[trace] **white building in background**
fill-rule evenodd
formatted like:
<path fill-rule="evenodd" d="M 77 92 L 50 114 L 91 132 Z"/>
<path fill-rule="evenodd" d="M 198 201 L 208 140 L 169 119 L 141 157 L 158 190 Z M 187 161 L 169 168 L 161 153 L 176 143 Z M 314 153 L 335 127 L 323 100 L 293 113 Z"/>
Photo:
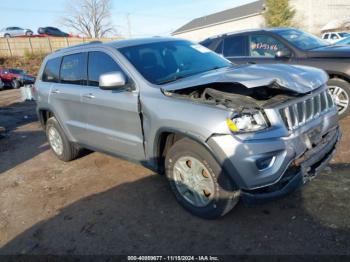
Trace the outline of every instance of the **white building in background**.
<path fill-rule="evenodd" d="M 265 26 L 264 18 L 262 14 L 265 9 L 265 0 L 260 0 L 248 4 L 209 15 L 197 18 L 184 25 L 172 33 L 173 36 L 181 37 L 195 41 L 200 41 L 210 36 L 247 29 L 260 28 Z M 294 22 L 297 27 L 309 32 L 320 35 L 323 28 L 333 20 L 345 19 L 350 18 L 350 0 L 290 0 L 290 4 L 296 11 Z M 334 30 L 342 29 L 344 28 L 334 28 Z M 330 32 L 329 28 L 326 29 Z"/>

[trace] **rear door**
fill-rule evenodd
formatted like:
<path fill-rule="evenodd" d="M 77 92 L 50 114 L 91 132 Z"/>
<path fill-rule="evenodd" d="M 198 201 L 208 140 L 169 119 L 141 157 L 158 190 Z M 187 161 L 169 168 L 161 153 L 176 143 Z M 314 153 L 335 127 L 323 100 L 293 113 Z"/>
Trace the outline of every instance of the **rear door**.
<path fill-rule="evenodd" d="M 131 80 L 119 64 L 113 54 L 103 51 L 90 51 L 88 57 L 88 84 L 84 89 L 82 96 L 82 106 L 80 111 L 84 116 L 84 120 L 86 123 L 86 131 L 83 138 L 84 143 L 100 150 L 109 152 L 138 160 L 142 160 L 145 158 L 143 146 L 143 138 L 141 122 L 139 112 L 138 95 L 138 91 L 129 91 L 125 89 L 111 90 L 103 90 L 99 88 L 99 78 L 101 74 L 120 71 L 124 73 L 127 79 Z"/>
<path fill-rule="evenodd" d="M 81 142 L 82 136 L 85 130 L 85 124 L 83 120 L 83 115 L 81 112 L 81 96 L 85 82 L 86 84 L 86 53 L 78 53 L 74 54 L 63 56 L 60 68 L 60 78 L 58 83 L 51 83 L 50 90 L 49 102 L 54 110 L 55 115 L 60 123 L 67 133 L 71 135 L 71 139 L 76 142 Z"/>
<path fill-rule="evenodd" d="M 248 43 L 248 36 L 246 35 L 228 35 L 230 36 L 226 36 L 223 42 L 223 53 L 224 57 L 237 64 L 242 64 L 247 63 L 249 58 Z"/>

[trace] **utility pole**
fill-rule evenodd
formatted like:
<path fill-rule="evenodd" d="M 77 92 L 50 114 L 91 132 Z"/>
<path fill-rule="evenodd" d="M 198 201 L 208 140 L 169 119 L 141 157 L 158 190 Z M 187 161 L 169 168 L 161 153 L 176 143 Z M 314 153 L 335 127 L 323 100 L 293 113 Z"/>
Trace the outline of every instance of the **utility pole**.
<path fill-rule="evenodd" d="M 128 33 L 128 37 L 131 38 L 132 37 L 131 28 L 130 17 L 130 13 L 127 13 L 126 15 L 127 25 Z"/>

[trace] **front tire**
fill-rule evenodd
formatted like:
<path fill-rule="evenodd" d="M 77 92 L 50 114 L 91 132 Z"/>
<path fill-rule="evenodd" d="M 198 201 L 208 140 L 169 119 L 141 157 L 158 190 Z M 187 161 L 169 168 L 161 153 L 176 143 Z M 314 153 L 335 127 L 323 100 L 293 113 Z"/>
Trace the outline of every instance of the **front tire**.
<path fill-rule="evenodd" d="M 176 142 L 168 151 L 165 159 L 166 175 L 169 181 L 172 190 L 178 202 L 187 210 L 193 214 L 202 218 L 211 219 L 217 218 L 226 214 L 236 205 L 239 199 L 239 195 L 240 191 L 235 187 L 226 173 L 205 147 L 187 138 L 185 138 Z"/>
<path fill-rule="evenodd" d="M 59 124 L 55 117 L 51 117 L 51 118 L 47 120 L 46 129 L 46 134 L 51 148 L 55 155 L 61 160 L 65 162 L 71 161 L 79 156 L 79 148 L 69 141 L 63 130 Z"/>
<path fill-rule="evenodd" d="M 13 79 L 11 82 L 11 86 L 13 89 L 17 89 L 20 88 L 20 83 L 17 79 Z"/>
<path fill-rule="evenodd" d="M 342 79 L 337 78 L 333 78 L 328 81 L 328 86 L 329 90 L 338 109 L 338 113 L 340 118 L 344 118 L 350 114 L 350 84 L 346 81 Z"/>

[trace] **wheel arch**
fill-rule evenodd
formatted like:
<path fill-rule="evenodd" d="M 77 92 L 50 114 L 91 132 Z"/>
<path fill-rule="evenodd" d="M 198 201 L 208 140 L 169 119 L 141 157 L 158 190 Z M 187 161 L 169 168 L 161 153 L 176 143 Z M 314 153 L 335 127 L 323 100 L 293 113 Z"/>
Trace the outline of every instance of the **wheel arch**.
<path fill-rule="evenodd" d="M 205 147 L 218 163 L 221 163 L 215 155 L 213 151 L 206 142 L 206 141 L 199 136 L 195 134 L 186 132 L 181 130 L 169 128 L 159 129 L 156 134 L 155 139 L 153 151 L 153 155 L 155 156 L 155 162 L 158 172 L 164 173 L 164 167 L 165 157 L 167 152 L 171 146 L 181 139 L 187 138 Z"/>
<path fill-rule="evenodd" d="M 326 71 L 329 77 L 329 80 L 336 78 L 337 78 L 347 81 L 349 84 L 350 82 L 350 76 L 347 75 L 343 73 L 334 71 Z"/>
<path fill-rule="evenodd" d="M 56 115 L 50 110 L 51 109 L 42 108 L 38 110 L 38 117 L 41 125 L 45 130 L 46 124 L 48 119 Z"/>

